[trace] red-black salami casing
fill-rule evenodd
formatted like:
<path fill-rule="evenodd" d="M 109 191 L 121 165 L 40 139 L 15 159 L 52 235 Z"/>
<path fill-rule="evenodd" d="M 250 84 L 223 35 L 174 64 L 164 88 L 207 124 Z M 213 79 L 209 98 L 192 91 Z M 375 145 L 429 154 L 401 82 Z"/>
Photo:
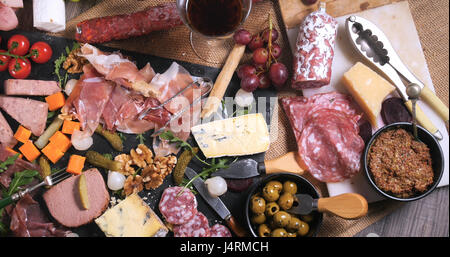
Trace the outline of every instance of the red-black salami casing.
<path fill-rule="evenodd" d="M 326 13 L 325 9 L 322 5 L 318 11 L 313 12 L 306 17 L 300 26 L 300 29 L 296 45 L 296 50 L 294 54 L 293 75 L 292 88 L 299 90 L 310 88 L 318 88 L 329 84 L 332 72 L 332 64 L 334 56 L 334 49 L 338 26 L 337 21 L 331 16 Z"/>

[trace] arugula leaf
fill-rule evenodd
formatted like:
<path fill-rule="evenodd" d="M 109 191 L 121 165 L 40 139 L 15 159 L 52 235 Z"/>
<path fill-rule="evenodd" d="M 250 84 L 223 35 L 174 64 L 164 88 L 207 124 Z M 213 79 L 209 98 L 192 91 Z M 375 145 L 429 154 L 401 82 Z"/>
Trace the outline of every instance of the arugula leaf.
<path fill-rule="evenodd" d="M 7 197 L 12 195 L 17 192 L 20 188 L 21 187 L 29 184 L 32 182 L 33 178 L 39 175 L 38 171 L 34 170 L 25 170 L 23 171 L 14 173 L 14 177 L 10 184 L 10 185 L 7 191 L 3 193 L 3 197 Z"/>
<path fill-rule="evenodd" d="M 19 156 L 19 154 L 16 154 L 13 156 L 8 157 L 5 161 L 0 163 L 0 173 L 1 173 L 7 170 L 8 166 L 14 164 L 14 163 L 17 159 Z"/>
<path fill-rule="evenodd" d="M 118 134 L 122 141 L 122 142 L 125 141 L 126 141 L 126 137 L 123 133 L 119 132 L 116 134 Z"/>
<path fill-rule="evenodd" d="M 174 135 L 171 131 L 166 131 L 162 133 L 159 136 L 161 139 L 169 141 L 169 143 L 175 143 L 178 149 L 179 148 L 185 148 L 189 149 L 200 162 L 208 166 L 210 166 L 212 165 L 203 160 L 196 154 L 193 152 L 193 148 L 190 144 L 179 138 L 175 136 Z"/>
<path fill-rule="evenodd" d="M 138 134 L 136 137 L 136 139 L 138 139 L 140 143 L 141 144 L 145 144 L 145 139 L 146 141 L 144 134 Z"/>

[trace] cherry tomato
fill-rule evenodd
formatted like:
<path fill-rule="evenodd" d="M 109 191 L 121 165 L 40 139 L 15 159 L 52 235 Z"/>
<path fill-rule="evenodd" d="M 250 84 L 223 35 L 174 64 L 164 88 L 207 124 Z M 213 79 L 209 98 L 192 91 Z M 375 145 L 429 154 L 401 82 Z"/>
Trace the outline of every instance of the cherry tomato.
<path fill-rule="evenodd" d="M 29 60 L 27 59 L 15 58 L 10 61 L 8 68 L 9 72 L 11 76 L 17 79 L 24 79 L 28 77 L 31 72 L 31 64 Z"/>
<path fill-rule="evenodd" d="M 29 41 L 26 37 L 22 35 L 16 34 L 17 35 L 13 35 L 8 41 L 8 48 L 10 52 L 11 53 L 16 55 L 23 56 L 27 54 L 30 46 L 30 42 Z"/>
<path fill-rule="evenodd" d="M 53 53 L 51 48 L 50 45 L 44 42 L 40 41 L 33 44 L 30 49 L 31 57 L 31 58 L 34 62 L 42 64 L 48 62 L 51 58 Z"/>
<path fill-rule="evenodd" d="M 4 55 L 0 55 L 0 72 L 3 71 L 7 70 L 8 69 L 8 65 L 10 61 L 11 57 L 9 56 Z M 2 50 L 0 50 L 0 52 L 6 52 L 8 51 Z"/>

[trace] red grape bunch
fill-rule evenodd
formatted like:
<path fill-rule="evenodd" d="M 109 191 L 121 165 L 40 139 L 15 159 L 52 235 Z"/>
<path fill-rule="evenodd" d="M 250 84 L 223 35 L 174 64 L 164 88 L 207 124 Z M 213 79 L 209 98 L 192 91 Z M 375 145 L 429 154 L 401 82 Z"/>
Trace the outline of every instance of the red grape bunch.
<path fill-rule="evenodd" d="M 277 60 L 281 56 L 282 50 L 279 44 L 275 43 L 279 37 L 279 32 L 274 28 L 272 28 L 271 20 L 269 17 L 269 27 L 258 33 L 253 35 L 248 31 L 244 29 L 240 29 L 235 33 L 234 38 L 235 42 L 239 44 L 246 45 L 252 53 L 252 63 L 243 65 L 238 68 L 237 73 L 238 76 L 241 80 L 241 88 L 248 92 L 252 92 L 258 88 L 266 89 L 272 85 L 277 89 L 282 89 L 284 86 L 288 78 L 288 71 L 285 65 Z"/>

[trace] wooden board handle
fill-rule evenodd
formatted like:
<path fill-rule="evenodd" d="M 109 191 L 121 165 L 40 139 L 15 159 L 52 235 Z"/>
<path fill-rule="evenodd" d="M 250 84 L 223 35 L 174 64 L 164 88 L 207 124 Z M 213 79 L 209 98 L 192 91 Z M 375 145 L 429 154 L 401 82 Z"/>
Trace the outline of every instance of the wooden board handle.
<path fill-rule="evenodd" d="M 438 129 L 426 115 L 423 111 L 419 106 L 420 105 L 416 105 L 416 119 L 418 123 L 432 134 L 436 136 L 440 135 L 442 136 Z M 407 101 L 405 104 L 408 110 L 412 113 L 412 103 L 411 101 Z"/>
<path fill-rule="evenodd" d="M 247 231 L 240 226 L 235 220 L 233 216 L 230 216 L 226 221 L 229 228 L 239 237 L 247 237 L 248 235 Z"/>
<path fill-rule="evenodd" d="M 449 120 L 449 108 L 437 97 L 435 93 L 431 91 L 428 87 L 425 86 L 422 90 L 421 93 L 421 97 L 426 103 L 432 107 L 434 111 L 436 111 L 439 115 L 444 121 L 444 122 L 448 122 Z"/>
<path fill-rule="evenodd" d="M 221 71 L 216 80 L 213 88 L 201 113 L 201 118 L 205 118 L 216 112 L 221 103 L 221 102 L 235 71 L 236 70 L 245 51 L 246 47 L 245 45 L 236 44 L 228 57 L 224 66 Z"/>
<path fill-rule="evenodd" d="M 320 198 L 318 201 L 318 211 L 333 214 L 345 219 L 355 219 L 360 218 L 366 215 L 368 210 L 368 204 L 366 200 L 363 196 L 353 193 L 347 193 L 336 196 L 328 198 Z"/>
<path fill-rule="evenodd" d="M 266 171 L 265 169 L 266 174 L 270 174 L 283 172 L 294 173 L 300 175 L 304 173 L 305 169 L 302 168 L 299 163 L 298 159 L 299 157 L 297 152 L 290 152 L 288 153 L 275 159 L 269 160 L 264 162 Z"/>

